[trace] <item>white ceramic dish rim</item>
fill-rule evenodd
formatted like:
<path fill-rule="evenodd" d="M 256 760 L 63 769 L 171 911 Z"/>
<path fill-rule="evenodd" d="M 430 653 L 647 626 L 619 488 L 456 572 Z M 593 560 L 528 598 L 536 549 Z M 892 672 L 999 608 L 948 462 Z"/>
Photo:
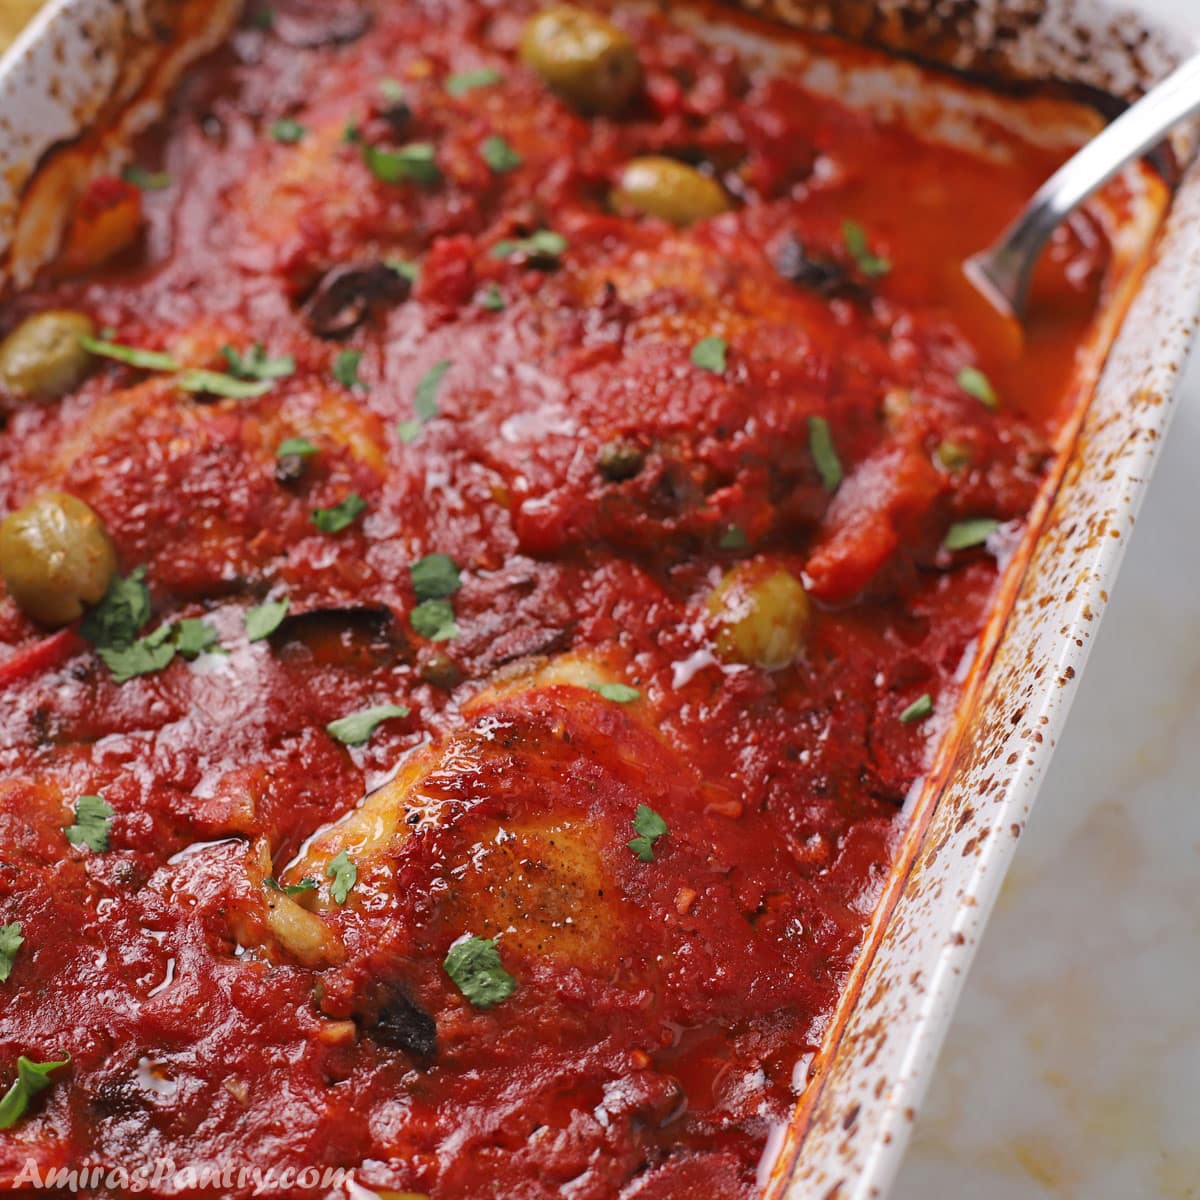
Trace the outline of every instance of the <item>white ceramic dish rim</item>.
<path fill-rule="evenodd" d="M 794 1143 L 781 1154 L 768 1191 L 789 1200 L 872 1200 L 884 1194 L 899 1165 L 916 1108 L 925 1092 L 963 980 L 1067 714 L 1170 415 L 1170 402 L 1200 307 L 1200 215 L 1200 167 L 1193 167 L 1180 183 L 1157 254 L 1130 309 L 1096 390 L 1079 444 L 968 724 L 963 742 L 896 906 L 880 925 L 880 941 L 861 965 L 861 987 L 824 1069 L 805 1123 L 793 1126 Z M 146 26 L 147 0 L 56 0 L 45 7 L 0 63 L 0 163 L 30 165 L 48 146 L 69 140 L 98 112 L 96 97 L 113 88 L 121 68 L 103 48 L 119 43 L 112 33 L 123 22 Z M 10 242 L 22 171 L 0 172 L 0 246 Z M 1185 46 L 1196 34 L 1176 26 L 1176 45 Z M 1154 1 L 1145 0 L 1137 8 L 1152 22 Z M 132 124 L 143 124 L 155 115 L 148 110 Z"/>

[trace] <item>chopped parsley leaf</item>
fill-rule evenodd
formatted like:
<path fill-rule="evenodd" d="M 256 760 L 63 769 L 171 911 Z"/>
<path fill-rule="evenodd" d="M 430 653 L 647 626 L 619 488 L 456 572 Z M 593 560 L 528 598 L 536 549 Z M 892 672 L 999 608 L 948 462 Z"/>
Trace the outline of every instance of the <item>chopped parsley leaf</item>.
<path fill-rule="evenodd" d="M 330 887 L 330 895 L 337 904 L 343 905 L 356 883 L 358 874 L 357 867 L 349 858 L 346 851 L 342 850 L 331 860 L 326 869 L 326 876 L 332 880 Z"/>
<path fill-rule="evenodd" d="M 505 301 L 499 286 L 494 282 L 490 282 L 476 297 L 481 307 L 490 311 L 502 311 L 505 306 Z"/>
<path fill-rule="evenodd" d="M 551 230 L 542 229 L 525 238 L 515 239 L 504 239 L 496 243 L 489 252 L 493 258 L 506 259 L 519 255 L 534 259 L 556 260 L 564 253 L 568 246 L 567 240 L 561 235 Z"/>
<path fill-rule="evenodd" d="M 101 795 L 83 795 L 77 801 L 75 811 L 75 823 L 65 828 L 66 838 L 71 845 L 85 845 L 97 853 L 106 851 L 109 846 L 109 834 L 115 811 Z"/>
<path fill-rule="evenodd" d="M 248 350 L 241 352 L 229 345 L 222 347 L 221 352 L 229 366 L 230 373 L 240 379 L 268 380 L 286 377 L 294 373 L 296 364 L 292 355 L 285 355 L 273 358 L 268 356 L 263 345 L 256 340 Z"/>
<path fill-rule="evenodd" d="M 451 360 L 441 360 L 430 367 L 417 384 L 414 399 L 415 420 L 401 422 L 397 427 L 398 435 L 407 444 L 411 444 L 419 435 L 423 426 L 438 414 L 437 395 L 441 380 L 451 365 Z"/>
<path fill-rule="evenodd" d="M 420 266 L 418 262 L 394 258 L 384 259 L 384 265 L 415 286 L 420 277 Z"/>
<path fill-rule="evenodd" d="M 731 525 L 719 536 L 718 545 L 720 549 L 742 549 L 748 545 L 748 538 L 744 530 L 736 525 Z"/>
<path fill-rule="evenodd" d="M 415 595 L 420 600 L 443 598 L 453 595 L 461 585 L 459 568 L 449 556 L 441 553 L 431 553 L 411 565 L 410 572 Z"/>
<path fill-rule="evenodd" d="M 1000 525 L 1000 521 L 993 518 L 974 518 L 952 524 L 946 534 L 943 544 L 946 550 L 957 551 L 983 544 Z"/>
<path fill-rule="evenodd" d="M 173 632 L 172 624 L 164 624 L 149 634 L 127 645 L 119 646 L 99 646 L 97 652 L 109 668 L 114 682 L 120 684 L 140 675 L 156 672 L 170 664 L 177 650 L 170 640 Z"/>
<path fill-rule="evenodd" d="M 186 659 L 193 659 L 206 652 L 219 648 L 219 633 L 209 622 L 199 618 L 183 618 L 175 624 L 173 632 L 173 641 L 176 651 Z"/>
<path fill-rule="evenodd" d="M 441 641 L 453 639 L 459 632 L 451 603 L 445 599 L 430 599 L 417 604 L 410 613 L 410 624 L 417 634 L 432 641 Z"/>
<path fill-rule="evenodd" d="M 378 91 L 385 100 L 394 105 L 406 103 L 406 95 L 403 85 L 397 80 L 393 78 L 385 78 L 378 83 Z"/>
<path fill-rule="evenodd" d="M 311 515 L 312 522 L 322 533 L 337 533 L 349 527 L 366 508 L 366 503 L 357 492 L 351 492 L 340 502 L 330 507 L 314 509 Z"/>
<path fill-rule="evenodd" d="M 317 890 L 318 884 L 316 880 L 308 876 L 302 878 L 298 883 L 282 887 L 274 877 L 269 876 L 264 879 L 264 884 L 268 889 L 284 893 L 290 896 Z"/>
<path fill-rule="evenodd" d="M 514 170 L 522 165 L 523 159 L 504 138 L 498 135 L 492 135 L 485 139 L 479 149 L 486 164 L 496 173 L 504 173 Z"/>
<path fill-rule="evenodd" d="M 906 724 L 912 723 L 923 719 L 931 714 L 933 710 L 932 698 L 929 693 L 925 693 L 906 708 L 900 715 L 899 719 L 901 723 Z"/>
<path fill-rule="evenodd" d="M 286 596 L 278 600 L 268 601 L 247 610 L 244 616 L 244 625 L 248 641 L 253 642 L 267 638 L 279 628 L 287 614 L 290 606 L 290 598 Z"/>
<path fill-rule="evenodd" d="M 891 262 L 871 251 L 867 235 L 862 225 L 849 219 L 843 221 L 842 227 L 844 244 L 862 274 L 870 278 L 882 277 L 891 271 Z"/>
<path fill-rule="evenodd" d="M 641 698 L 641 693 L 636 689 L 628 685 L 618 682 L 610 682 L 599 684 L 592 684 L 588 687 L 599 694 L 607 700 L 622 704 L 633 702 Z"/>
<path fill-rule="evenodd" d="M 271 389 L 272 383 L 269 379 L 251 380 L 240 379 L 231 374 L 210 370 L 193 368 L 182 371 L 176 378 L 177 386 L 184 391 L 218 396 L 235 399 L 246 399 L 260 396 Z"/>
<path fill-rule="evenodd" d="M 325 728 L 327 733 L 336 740 L 345 745 L 354 746 L 362 745 L 369 741 L 379 725 L 385 721 L 408 716 L 410 710 L 407 706 L 392 704 L 383 704 L 363 709 L 328 723 Z"/>
<path fill-rule="evenodd" d="M 715 374 L 723 374 L 726 369 L 726 353 L 729 345 L 722 337 L 710 336 L 702 339 L 693 346 L 691 353 L 691 361 L 695 366 Z"/>
<path fill-rule="evenodd" d="M 487 1009 L 507 999 L 517 990 L 516 980 L 504 969 L 494 940 L 469 935 L 457 941 L 450 947 L 443 964 L 445 971 L 471 1005 L 478 1009 Z"/>
<path fill-rule="evenodd" d="M 957 375 L 958 386 L 965 392 L 981 402 L 987 407 L 994 410 L 999 407 L 999 399 L 988 377 L 978 368 L 971 366 L 964 366 Z"/>
<path fill-rule="evenodd" d="M 843 469 L 834 444 L 829 424 L 825 418 L 811 415 L 808 419 L 809 450 L 825 490 L 829 492 L 835 492 L 843 479 Z"/>
<path fill-rule="evenodd" d="M 279 443 L 276 452 L 276 458 L 282 458 L 291 456 L 302 457 L 309 457 L 319 453 L 319 447 L 309 440 L 303 437 L 289 437 Z"/>
<path fill-rule="evenodd" d="M 100 602 L 86 614 L 80 626 L 80 633 L 98 647 L 121 647 L 130 645 L 151 615 L 150 593 L 145 583 L 145 566 L 139 566 L 126 577 L 114 576 Z"/>
<path fill-rule="evenodd" d="M 67 1053 L 62 1060 L 40 1063 L 32 1061 L 23 1055 L 18 1057 L 16 1079 L 0 1101 L 0 1130 L 11 1128 L 26 1111 L 29 1101 L 50 1084 L 49 1074 L 54 1070 L 68 1064 L 71 1056 Z"/>
<path fill-rule="evenodd" d="M 335 379 L 345 387 L 352 388 L 365 386 L 358 376 L 358 371 L 363 352 L 356 350 L 343 350 L 336 356 L 333 366 L 333 374 Z"/>
<path fill-rule="evenodd" d="M 301 141 L 307 133 L 306 127 L 298 121 L 292 118 L 283 118 L 273 122 L 269 131 L 273 140 L 285 144 L 295 144 Z"/>
<path fill-rule="evenodd" d="M 639 805 L 632 823 L 637 835 L 626 844 L 642 862 L 654 861 L 653 845 L 658 838 L 668 833 L 668 827 L 660 815 L 646 805 Z"/>
<path fill-rule="evenodd" d="M 502 77 L 499 71 L 490 67 L 482 67 L 455 73 L 447 77 L 445 81 L 445 89 L 452 95 L 459 97 L 474 89 L 491 85 L 500 81 Z"/>
<path fill-rule="evenodd" d="M 137 164 L 132 164 L 125 167 L 121 174 L 122 179 L 143 191 L 157 191 L 169 188 L 173 182 L 170 174 L 163 172 L 153 172 Z"/>
<path fill-rule="evenodd" d="M 156 371 L 175 371 L 179 369 L 179 365 L 171 355 L 165 352 L 146 350 L 107 340 L 103 340 L 87 335 L 80 335 L 79 344 L 90 353 L 115 360 L 142 369 Z"/>
<path fill-rule="evenodd" d="M 17 954 L 24 941 L 22 934 L 22 927 L 18 921 L 0 926 L 0 983 L 8 981 Z"/>
<path fill-rule="evenodd" d="M 438 183 L 441 178 L 441 171 L 436 160 L 434 146 L 429 143 L 411 143 L 394 151 L 364 144 L 362 148 L 363 159 L 371 173 L 382 182 L 391 184 L 410 182 L 428 186 Z"/>

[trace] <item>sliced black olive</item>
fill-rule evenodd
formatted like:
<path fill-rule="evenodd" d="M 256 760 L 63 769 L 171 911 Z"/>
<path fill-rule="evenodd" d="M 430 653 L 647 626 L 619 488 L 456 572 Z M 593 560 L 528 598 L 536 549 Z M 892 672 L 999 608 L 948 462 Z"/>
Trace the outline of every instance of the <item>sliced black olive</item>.
<path fill-rule="evenodd" d="M 313 333 L 322 338 L 344 338 L 360 325 L 376 308 L 401 303 L 411 292 L 411 283 L 406 277 L 380 261 L 348 264 L 335 267 L 326 272 L 306 302 L 302 311 L 306 322 Z"/>
<path fill-rule="evenodd" d="M 814 291 L 825 297 L 861 298 L 865 293 L 861 285 L 854 279 L 846 266 L 834 260 L 809 253 L 800 240 L 789 233 L 782 239 L 775 252 L 774 265 L 778 273 L 789 282 Z"/>
<path fill-rule="evenodd" d="M 375 982 L 355 1004 L 353 1016 L 357 1024 L 378 1043 L 390 1048 L 402 1050 L 423 1058 L 432 1057 L 437 1051 L 436 1025 L 432 1016 L 410 999 L 401 984 L 391 979 L 383 979 Z"/>
<path fill-rule="evenodd" d="M 613 482 L 619 482 L 633 478 L 641 471 L 645 458 L 644 451 L 635 443 L 622 439 L 616 439 L 601 446 L 597 455 L 596 465 L 599 472 L 606 479 Z"/>
<path fill-rule="evenodd" d="M 408 655 L 408 646 L 403 632 L 390 609 L 383 605 L 369 606 L 328 607 L 289 613 L 270 637 L 287 654 L 285 647 L 295 647 L 302 655 L 305 650 L 313 663 L 369 670 Z"/>
<path fill-rule="evenodd" d="M 306 0 L 289 4 L 286 9 L 274 10 L 270 29 L 280 41 L 293 48 L 308 49 L 331 45 L 342 45 L 358 40 L 370 27 L 372 18 L 368 11 L 354 0 Z"/>

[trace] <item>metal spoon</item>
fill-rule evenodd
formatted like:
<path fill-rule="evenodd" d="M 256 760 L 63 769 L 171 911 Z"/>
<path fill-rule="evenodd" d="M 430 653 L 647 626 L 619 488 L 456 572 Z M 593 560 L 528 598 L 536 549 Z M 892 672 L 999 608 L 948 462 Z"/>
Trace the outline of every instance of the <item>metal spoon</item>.
<path fill-rule="evenodd" d="M 968 259 L 964 268 L 968 279 L 996 311 L 1017 323 L 1023 318 L 1034 266 L 1048 238 L 1060 221 L 1128 163 L 1159 143 L 1174 126 L 1200 109 L 1200 53 L 1184 62 L 1076 153 L 1043 184 L 1017 218 L 992 246 Z"/>

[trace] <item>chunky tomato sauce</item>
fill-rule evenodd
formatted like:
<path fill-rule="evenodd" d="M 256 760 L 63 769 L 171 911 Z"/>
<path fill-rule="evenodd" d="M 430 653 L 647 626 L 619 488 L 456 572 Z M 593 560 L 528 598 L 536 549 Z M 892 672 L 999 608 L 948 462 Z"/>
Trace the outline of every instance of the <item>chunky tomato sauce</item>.
<path fill-rule="evenodd" d="M 77 219 L 72 257 L 5 308 L 4 330 L 47 306 L 86 312 L 109 342 L 169 353 L 180 367 L 230 372 L 223 348 L 285 361 L 257 396 L 182 389 L 178 373 L 97 357 L 82 385 L 54 403 L 8 403 L 0 445 L 0 511 L 52 488 L 82 498 L 103 520 L 126 577 L 142 566 L 153 608 L 138 637 L 191 617 L 208 622 L 217 644 L 120 681 L 83 629 L 47 630 L 0 594 L 0 918 L 23 938 L 0 990 L 0 1083 L 15 1079 L 17 1056 L 62 1061 L 0 1142 L 1 1172 L 155 1164 L 231 1170 L 219 1194 L 251 1194 L 238 1168 L 348 1167 L 356 1180 L 278 1194 L 672 1198 L 753 1196 L 763 1148 L 795 1104 L 886 874 L 903 801 L 928 764 L 997 586 L 996 551 L 1013 544 L 1042 479 L 1108 250 L 1086 219 L 1061 232 L 1048 258 L 1023 351 L 1005 357 L 961 320 L 953 281 L 964 256 L 989 242 L 1056 162 L 996 127 L 989 156 L 941 146 L 807 90 L 749 50 L 710 44 L 678 17 L 618 9 L 641 59 L 641 89 L 618 117 L 580 114 L 517 57 L 528 4 L 425 0 L 366 9 L 290 2 L 250 13 L 225 46 L 188 73 L 159 129 L 135 150 L 142 175 L 95 185 Z M 608 201 L 628 159 L 668 155 L 720 182 L 729 210 L 679 228 Z M 783 574 L 800 652 L 748 662 L 727 622 L 760 617 L 755 581 Z M 86 271 L 89 221 L 127 205 L 136 238 Z M 488 942 L 492 1001 L 445 965 L 467 936 Z M 69 841 L 83 795 L 103 797 L 107 837 Z M 397 705 L 362 738 L 326 726 L 377 705 Z M 449 580 L 414 589 L 413 565 L 435 554 L 452 560 Z M 247 612 L 288 598 L 269 635 L 249 640 Z M 861 64 L 860 51 L 805 41 L 808 54 Z M 122 1195 L 134 1185 L 91 1175 L 91 1194 Z"/>

